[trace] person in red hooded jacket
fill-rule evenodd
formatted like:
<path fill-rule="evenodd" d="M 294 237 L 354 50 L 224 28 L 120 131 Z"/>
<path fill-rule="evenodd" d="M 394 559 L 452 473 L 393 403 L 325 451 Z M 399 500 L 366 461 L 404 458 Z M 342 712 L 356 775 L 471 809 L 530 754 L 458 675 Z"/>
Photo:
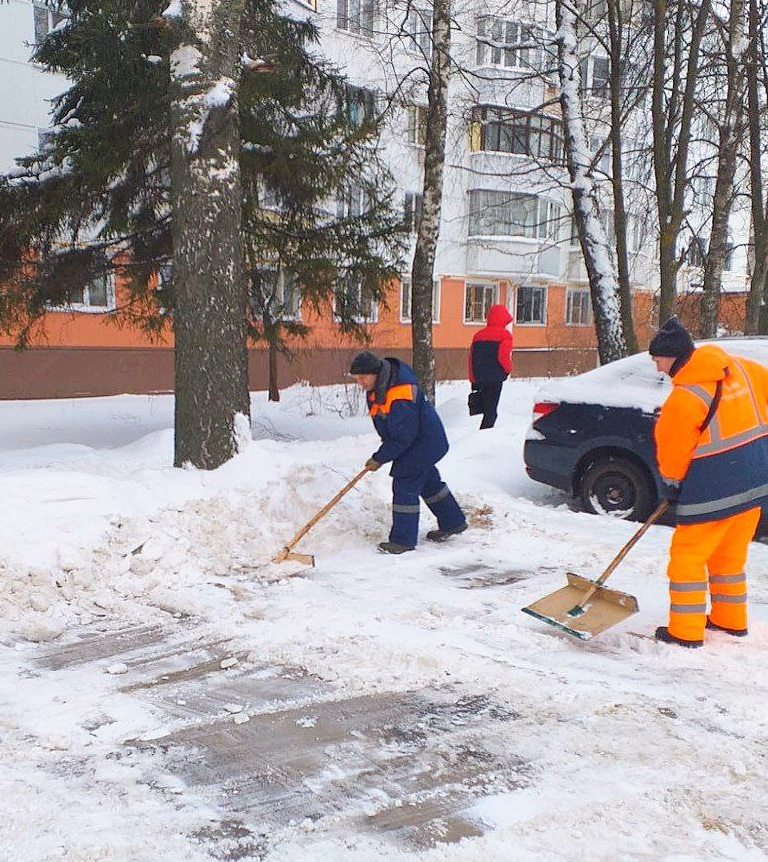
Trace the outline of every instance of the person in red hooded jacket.
<path fill-rule="evenodd" d="M 510 313 L 504 305 L 496 304 L 489 309 L 486 326 L 477 332 L 473 338 L 469 356 L 469 378 L 474 391 L 479 391 L 483 408 L 483 417 L 480 429 L 492 428 L 496 421 L 498 404 L 503 383 L 512 371 L 512 357 L 513 337 L 506 327 L 513 321 Z"/>

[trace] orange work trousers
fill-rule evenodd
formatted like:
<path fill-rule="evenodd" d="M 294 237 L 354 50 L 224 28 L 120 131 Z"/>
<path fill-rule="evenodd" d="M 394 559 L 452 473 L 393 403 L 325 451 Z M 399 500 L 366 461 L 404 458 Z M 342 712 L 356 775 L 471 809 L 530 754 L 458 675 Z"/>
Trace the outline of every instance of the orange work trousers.
<path fill-rule="evenodd" d="M 697 524 L 676 526 L 672 541 L 668 569 L 670 600 L 669 633 L 683 640 L 703 640 L 705 631 L 707 591 L 709 589 L 711 600 L 710 619 L 717 625 L 734 629 L 747 629 L 747 586 L 745 570 L 749 544 L 754 535 L 761 513 L 760 507 L 719 520 Z"/>

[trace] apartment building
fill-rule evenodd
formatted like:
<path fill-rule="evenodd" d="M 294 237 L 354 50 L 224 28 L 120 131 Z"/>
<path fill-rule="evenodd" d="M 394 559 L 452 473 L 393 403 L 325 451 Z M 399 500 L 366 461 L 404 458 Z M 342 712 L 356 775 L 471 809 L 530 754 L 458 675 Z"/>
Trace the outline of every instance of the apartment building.
<path fill-rule="evenodd" d="M 521 375 L 562 374 L 595 366 L 597 358 L 586 274 L 569 213 L 556 76 L 546 73 L 552 58 L 538 45 L 553 28 L 552 10 L 541 1 L 494 4 L 489 0 L 470 0 L 457 8 L 452 50 L 456 65 L 449 91 L 449 123 L 442 219 L 435 271 L 434 334 L 439 374 L 448 378 L 465 376 L 467 345 L 493 303 L 506 303 L 513 315 L 516 372 Z M 420 212 L 424 162 L 423 129 L 426 92 L 417 72 L 430 48 L 429 7 L 410 0 L 317 0 L 317 6 L 288 0 L 289 15 L 313 17 L 320 31 L 320 51 L 348 76 L 350 111 L 364 115 L 386 110 L 387 121 L 379 147 L 396 181 L 405 219 L 414 229 Z M 41 397 L 133 391 L 168 391 L 173 385 L 172 340 L 151 344 L 142 334 L 112 325 L 109 313 L 119 300 L 121 284 L 87 284 L 71 309 L 51 311 L 37 347 L 20 356 L 0 347 L 0 397 Z M 59 22 L 55 13 L 22 0 L 12 0 L 0 9 L 0 74 L 14 74 L 16 84 L 0 93 L 0 171 L 10 168 L 14 157 L 32 150 L 45 133 L 51 99 L 67 85 L 29 62 L 31 46 Z M 333 318 L 333 302 L 320 315 L 303 308 L 295 296 L 292 312 L 312 327 L 308 341 L 297 344 L 293 362 L 281 361 L 281 383 L 305 379 L 319 383 L 340 379 L 358 343 L 340 336 Z M 389 287 L 385 303 L 362 310 L 362 318 L 373 348 L 407 357 L 410 340 L 409 258 L 400 279 Z M 648 220 L 637 216 L 631 223 L 630 249 L 636 316 L 641 338 L 649 337 L 652 309 L 654 242 L 646 233 Z M 585 59 L 582 70 L 591 102 L 599 113 L 607 89 L 608 60 L 596 50 Z M 252 386 L 265 386 L 267 362 L 263 349 L 250 350 Z M 697 271 L 694 259 L 684 277 Z M 744 245 L 734 243 L 734 260 Z"/>

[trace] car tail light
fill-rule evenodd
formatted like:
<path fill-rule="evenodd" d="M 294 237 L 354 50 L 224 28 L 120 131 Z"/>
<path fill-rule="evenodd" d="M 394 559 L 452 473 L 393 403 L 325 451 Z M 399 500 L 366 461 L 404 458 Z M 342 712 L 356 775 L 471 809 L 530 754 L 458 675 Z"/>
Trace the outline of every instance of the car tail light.
<path fill-rule="evenodd" d="M 556 410 L 561 405 L 556 402 L 541 401 L 534 404 L 533 411 L 533 417 L 532 421 L 534 425 L 540 419 Z"/>

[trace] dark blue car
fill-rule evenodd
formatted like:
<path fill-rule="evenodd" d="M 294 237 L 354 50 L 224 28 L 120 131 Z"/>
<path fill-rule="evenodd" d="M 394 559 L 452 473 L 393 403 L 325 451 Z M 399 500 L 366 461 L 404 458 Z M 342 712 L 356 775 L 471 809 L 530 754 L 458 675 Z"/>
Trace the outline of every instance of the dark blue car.
<path fill-rule="evenodd" d="M 660 497 L 660 478 L 657 472 L 653 431 L 656 416 L 671 387 L 670 379 L 657 373 L 648 353 L 643 353 L 614 362 L 584 374 L 550 383 L 538 395 L 524 449 L 525 468 L 532 479 L 564 490 L 579 498 L 585 511 L 643 521 L 656 506 Z M 720 344 L 730 353 L 751 358 L 768 365 L 768 337 L 719 339 Z"/>

